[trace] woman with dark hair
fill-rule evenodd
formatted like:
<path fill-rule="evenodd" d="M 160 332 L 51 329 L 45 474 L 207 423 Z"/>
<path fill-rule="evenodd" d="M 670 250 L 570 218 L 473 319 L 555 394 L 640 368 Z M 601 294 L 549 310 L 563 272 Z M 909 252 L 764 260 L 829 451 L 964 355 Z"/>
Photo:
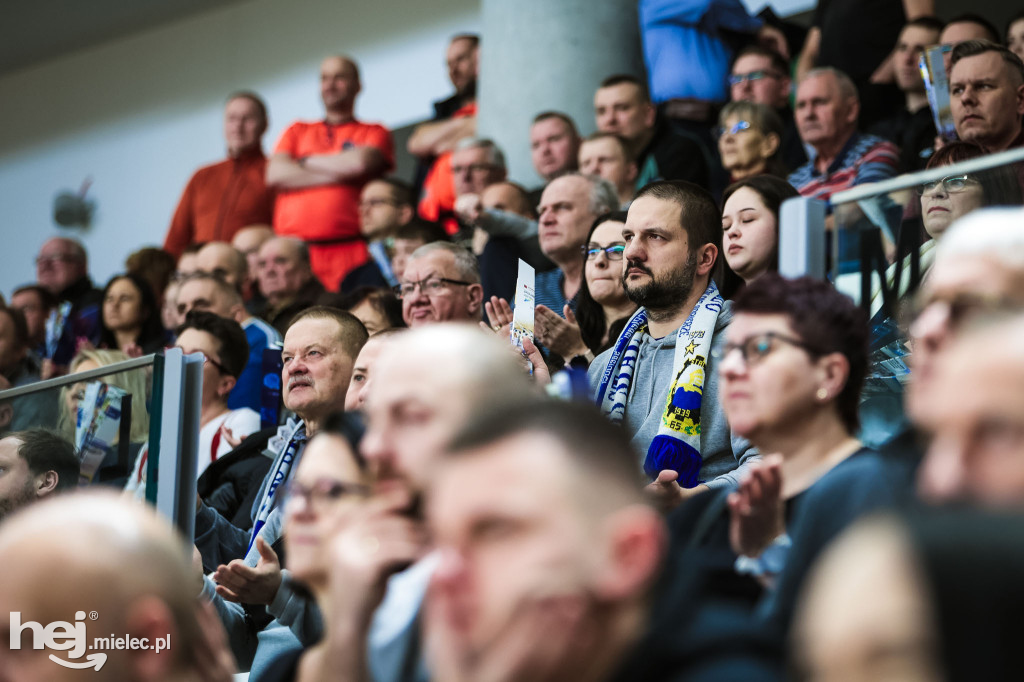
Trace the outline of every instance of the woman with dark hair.
<path fill-rule="evenodd" d="M 866 510 L 873 509 L 887 490 L 880 459 L 854 437 L 859 425 L 858 402 L 866 371 L 868 330 L 865 312 L 827 282 L 807 277 L 789 280 L 770 272 L 753 281 L 733 301 L 733 319 L 726 331 L 727 339 L 717 357 L 720 400 L 734 435 L 749 440 L 767 458 L 750 466 L 736 490 L 697 495 L 674 514 L 671 523 L 699 554 L 693 560 L 704 564 L 713 587 L 711 598 L 733 595 L 752 608 L 762 596 L 762 586 L 777 581 L 782 587 L 797 582 L 825 541 Z M 798 531 L 812 516 L 825 530 L 810 536 Z M 788 596 L 772 606 L 788 614 Z M 656 481 L 651 492 L 664 494 Z"/>
<path fill-rule="evenodd" d="M 957 174 L 919 186 L 917 192 L 920 197 L 922 221 L 929 236 L 938 241 L 952 222 L 973 210 L 985 206 L 1018 205 L 1022 203 L 1021 189 L 1015 173 L 1008 167 L 999 167 L 968 174 Z M 951 142 L 934 153 L 927 165 L 928 169 L 951 165 L 988 154 L 983 148 L 971 142 Z"/>
<path fill-rule="evenodd" d="M 625 245 L 622 235 L 627 213 L 622 210 L 599 215 L 592 226 L 582 252 L 584 272 L 578 296 L 576 315 L 567 305 L 563 311 L 565 319 L 545 306 L 538 305 L 535 310 L 537 340 L 568 362 L 580 357 L 587 364 L 614 342 L 625 323 L 636 310 L 638 306 L 627 298 L 622 282 L 622 262 Z"/>
<path fill-rule="evenodd" d="M 120 350 L 133 357 L 152 353 L 164 347 L 169 340 L 161 322 L 161 310 L 148 283 L 136 274 L 124 273 L 111 278 L 103 290 L 101 320 L 100 348 Z"/>
<path fill-rule="evenodd" d="M 779 115 L 768 106 L 750 101 L 737 101 L 726 104 L 719 114 L 718 145 L 723 167 L 728 171 L 733 182 L 763 174 L 784 177 L 786 173 L 779 151 L 785 128 Z"/>
<path fill-rule="evenodd" d="M 767 175 L 759 175 L 732 184 L 724 191 L 722 204 L 723 250 L 726 266 L 746 283 L 767 272 L 776 272 L 778 265 L 779 218 L 780 206 L 784 200 L 799 195 L 796 189 L 783 179 Z"/>
<path fill-rule="evenodd" d="M 1020 643 L 1024 635 L 1024 594 L 1018 586 L 1024 568 L 1024 524 L 1020 514 L 962 509 L 933 509 L 902 518 L 880 517 L 858 524 L 829 548 L 810 574 L 801 602 L 792 637 L 794 679 L 818 682 L 837 679 L 868 680 L 875 682 L 966 682 L 1021 679 Z"/>
<path fill-rule="evenodd" d="M 401 302 L 391 290 L 378 287 L 361 286 L 346 294 L 325 294 L 320 300 L 322 304 L 332 306 L 351 313 L 361 321 L 370 335 L 389 329 L 406 327 L 402 314 Z"/>

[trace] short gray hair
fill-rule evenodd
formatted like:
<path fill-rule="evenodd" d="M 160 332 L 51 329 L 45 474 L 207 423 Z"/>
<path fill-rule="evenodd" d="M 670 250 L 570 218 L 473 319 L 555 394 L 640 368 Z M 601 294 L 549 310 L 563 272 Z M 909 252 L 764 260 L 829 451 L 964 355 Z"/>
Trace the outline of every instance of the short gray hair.
<path fill-rule="evenodd" d="M 436 241 L 426 244 L 418 248 L 409 256 L 409 260 L 418 259 L 438 251 L 443 251 L 452 254 L 456 270 L 460 279 L 473 284 L 481 283 L 479 268 L 476 256 L 463 246 L 449 242 Z"/>
<path fill-rule="evenodd" d="M 834 77 L 836 81 L 840 96 L 844 99 L 848 99 L 852 98 L 859 101 L 859 95 L 856 86 L 850 77 L 845 73 L 832 67 L 818 67 L 810 70 L 800 82 L 801 84 L 812 78 L 821 76 L 830 75 Z"/>
<path fill-rule="evenodd" d="M 586 174 L 573 170 L 558 177 L 580 177 L 589 183 L 591 188 L 589 198 L 589 208 L 592 214 L 598 216 L 608 212 L 616 210 L 621 206 L 616 189 L 609 181 L 599 176 Z"/>
<path fill-rule="evenodd" d="M 504 154 L 493 140 L 485 138 L 470 137 L 460 140 L 455 147 L 455 151 L 478 148 L 488 150 L 488 161 L 494 166 L 506 170 L 507 168 Z"/>

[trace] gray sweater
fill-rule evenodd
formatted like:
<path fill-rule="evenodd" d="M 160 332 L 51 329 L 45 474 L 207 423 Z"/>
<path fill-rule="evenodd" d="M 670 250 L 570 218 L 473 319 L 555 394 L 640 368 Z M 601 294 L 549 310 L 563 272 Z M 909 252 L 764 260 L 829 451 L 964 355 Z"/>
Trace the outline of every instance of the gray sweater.
<path fill-rule="evenodd" d="M 629 392 L 623 425 L 632 436 L 632 444 L 641 457 L 641 464 L 653 439 L 657 435 L 673 377 L 676 330 L 660 339 L 655 339 L 647 334 L 643 334 Z M 718 398 L 718 377 L 714 358 L 708 357 L 701 404 L 701 439 L 700 450 L 703 462 L 699 478 L 709 487 L 716 488 L 735 485 L 746 464 L 759 458 L 759 454 L 747 440 L 732 434 Z M 602 376 L 612 353 L 611 348 L 597 357 L 590 365 L 588 377 L 595 400 Z M 721 348 L 725 342 L 724 330 L 732 320 L 731 304 L 727 301 L 718 317 L 712 341 L 712 349 Z"/>

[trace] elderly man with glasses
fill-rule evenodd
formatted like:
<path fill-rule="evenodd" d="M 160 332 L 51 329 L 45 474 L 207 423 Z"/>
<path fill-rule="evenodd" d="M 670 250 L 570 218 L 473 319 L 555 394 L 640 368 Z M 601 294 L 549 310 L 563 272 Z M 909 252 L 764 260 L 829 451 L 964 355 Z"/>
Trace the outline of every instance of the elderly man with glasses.
<path fill-rule="evenodd" d="M 454 321 L 479 322 L 482 314 L 483 289 L 475 256 L 463 247 L 445 242 L 434 242 L 425 245 L 414 251 L 407 262 L 400 282 L 395 288 L 395 293 L 402 299 L 403 319 L 410 328 L 441 322 Z"/>

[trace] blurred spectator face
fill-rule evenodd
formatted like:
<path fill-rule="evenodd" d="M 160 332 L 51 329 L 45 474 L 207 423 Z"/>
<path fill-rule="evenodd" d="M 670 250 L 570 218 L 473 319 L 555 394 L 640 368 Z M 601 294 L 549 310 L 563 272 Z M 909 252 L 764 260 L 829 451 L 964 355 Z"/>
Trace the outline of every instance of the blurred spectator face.
<path fill-rule="evenodd" d="M 482 302 L 482 288 L 480 284 L 457 284 L 443 281 L 438 289 L 431 290 L 430 282 L 440 280 L 465 281 L 456 268 L 454 255 L 448 251 L 438 250 L 408 260 L 399 284 L 420 283 L 413 292 L 402 297 L 403 318 L 407 325 L 412 328 L 428 324 L 451 321 L 479 321 Z"/>
<path fill-rule="evenodd" d="M 622 83 L 620 84 L 598 89 L 595 96 L 595 110 L 596 126 L 599 131 L 619 134 L 630 142 L 635 142 L 654 126 L 656 111 L 650 103 L 644 101 L 640 88 L 633 83 Z"/>
<path fill-rule="evenodd" d="M 204 357 L 201 404 L 204 408 L 212 405 L 221 400 L 226 401 L 228 394 L 236 383 L 236 379 L 222 369 L 221 354 L 221 342 L 210 333 L 192 328 L 183 331 L 176 341 L 175 346 L 183 350 L 184 354 L 201 353 Z"/>
<path fill-rule="evenodd" d="M 102 312 L 104 324 L 110 329 L 117 331 L 137 329 L 142 325 L 144 312 L 142 308 L 142 294 L 129 279 L 124 278 L 116 281 L 109 289 L 103 303 Z"/>
<path fill-rule="evenodd" d="M 320 78 L 320 87 L 322 100 L 327 111 L 350 108 L 360 90 L 360 85 L 357 73 L 353 64 L 346 59 L 339 57 L 329 57 L 321 63 Z"/>
<path fill-rule="evenodd" d="M 322 433 L 312 439 L 304 451 L 294 475 L 288 483 L 289 489 L 285 504 L 285 541 L 289 571 L 306 585 L 326 586 L 330 561 L 329 554 L 330 540 L 341 522 L 354 512 L 365 497 L 366 481 L 357 464 L 351 448 L 343 438 L 332 434 Z"/>
<path fill-rule="evenodd" d="M 620 197 L 626 194 L 632 194 L 632 188 L 637 176 L 637 165 L 627 157 L 627 152 L 619 142 L 613 138 L 600 138 L 595 140 L 585 141 L 581 144 L 579 155 L 579 167 L 581 172 L 588 175 L 595 175 L 605 179 L 612 183 Z"/>
<path fill-rule="evenodd" d="M 62 291 L 86 274 L 85 262 L 78 257 L 72 243 L 68 240 L 60 238 L 53 238 L 44 243 L 37 256 L 36 263 L 38 284 L 58 296 Z"/>
<path fill-rule="evenodd" d="M 12 295 L 10 305 L 13 308 L 21 311 L 25 318 L 27 325 L 29 337 L 33 345 L 41 343 L 45 340 L 45 323 L 50 311 L 44 305 L 39 293 L 30 289 Z"/>
<path fill-rule="evenodd" d="M 492 162 L 490 151 L 482 147 L 473 147 L 454 151 L 451 160 L 456 195 L 461 196 L 465 194 L 481 194 L 486 187 L 505 178 L 505 170 Z"/>
<path fill-rule="evenodd" d="M 481 195 L 481 204 L 484 209 L 505 211 L 529 218 L 533 218 L 533 211 L 529 204 L 529 197 L 517 187 L 507 182 L 500 182 L 488 186 Z"/>
<path fill-rule="evenodd" d="M 364 345 L 355 361 L 350 382 L 346 396 L 345 411 L 362 410 L 368 396 L 377 360 L 388 340 L 388 336 L 381 338 L 370 338 Z"/>
<path fill-rule="evenodd" d="M 777 71 L 768 57 L 762 55 L 750 54 L 737 59 L 732 69 L 731 76 L 741 81 L 731 85 L 731 100 L 736 101 L 752 101 L 777 109 L 785 107 L 790 93 L 791 81 L 788 75 Z"/>
<path fill-rule="evenodd" d="M 198 270 L 218 277 L 237 289 L 241 289 L 245 282 L 247 274 L 247 262 L 240 252 L 230 245 L 223 242 L 211 242 L 203 247 L 197 254 L 196 265 Z"/>
<path fill-rule="evenodd" d="M 969 174 L 961 174 L 930 183 L 922 187 L 921 204 L 921 212 L 925 229 L 932 238 L 939 239 L 955 220 L 982 206 L 985 200 L 984 191 L 980 182 Z"/>
<path fill-rule="evenodd" d="M 776 134 L 766 134 L 760 130 L 750 121 L 744 119 L 738 115 L 731 115 L 726 119 L 718 144 L 723 167 L 730 172 L 734 179 L 741 179 L 765 172 L 769 160 L 779 148 L 780 140 Z"/>
<path fill-rule="evenodd" d="M 987 29 L 983 26 L 970 21 L 948 23 L 940 34 L 939 43 L 951 48 L 962 42 L 969 40 L 993 40 Z M 950 70 L 951 53 L 947 51 L 944 55 L 944 64 L 948 76 Z"/>
<path fill-rule="evenodd" d="M 379 239 L 385 237 L 396 228 L 409 222 L 413 216 L 413 210 L 411 206 L 399 204 L 395 198 L 393 187 L 387 183 L 379 181 L 371 181 L 363 188 L 359 204 L 362 234 L 369 239 Z"/>
<path fill-rule="evenodd" d="M 339 338 L 339 323 L 332 319 L 320 319 L 304 318 L 289 327 L 285 335 L 282 353 L 283 368 L 282 373 L 283 397 L 284 405 L 304 419 L 320 420 L 331 412 L 343 408 L 346 388 L 350 382 L 353 360 L 345 351 Z"/>
<path fill-rule="evenodd" d="M 274 234 L 269 226 L 249 226 L 238 231 L 232 240 L 232 246 L 246 257 L 248 266 L 248 276 L 251 281 L 255 281 L 258 272 L 259 250 L 263 244 L 273 238 Z"/>
<path fill-rule="evenodd" d="M 476 80 L 478 75 L 478 46 L 474 45 L 472 41 L 465 39 L 459 39 L 451 42 L 447 50 L 446 59 L 449 77 L 458 94 L 464 94 Z"/>
<path fill-rule="evenodd" d="M 368 333 L 372 335 L 378 332 L 391 328 L 391 326 L 385 315 L 367 298 L 350 310 L 353 315 L 362 322 Z"/>
<path fill-rule="evenodd" d="M 913 351 L 910 357 L 912 376 L 905 398 L 908 415 L 915 421 L 927 419 L 928 397 L 935 394 L 934 379 L 938 358 L 965 323 L 980 312 L 1009 303 L 1023 304 L 1024 281 L 1019 273 L 993 256 L 983 253 L 974 253 L 946 259 L 937 259 L 922 284 L 917 305 L 918 313 L 908 331 Z"/>
<path fill-rule="evenodd" d="M 724 205 L 722 218 L 724 255 L 729 267 L 746 282 L 770 269 L 772 258 L 777 258 L 777 218 L 764 204 L 762 197 L 750 187 L 741 187 L 732 194 Z"/>
<path fill-rule="evenodd" d="M 395 238 L 393 244 L 391 262 L 392 271 L 398 281 L 402 279 L 409 256 L 417 249 L 427 243 L 421 239 L 403 239 Z"/>
<path fill-rule="evenodd" d="M 205 279 L 197 279 L 195 280 L 187 280 L 181 284 L 176 297 L 177 315 L 183 320 L 187 313 L 193 310 L 207 311 L 228 319 L 236 319 L 235 313 L 229 301 L 212 281 Z"/>
<path fill-rule="evenodd" d="M 272 239 L 260 248 L 258 266 L 258 279 L 261 292 L 269 299 L 282 299 L 293 296 L 308 282 L 311 276 L 309 265 L 303 262 L 297 245 L 288 239 Z"/>
<path fill-rule="evenodd" d="M 168 330 L 175 330 L 183 321 L 183 317 L 178 315 L 177 308 L 177 299 L 179 288 L 179 282 L 172 280 L 167 286 L 164 292 L 163 304 L 161 312 L 161 319 L 163 327 Z"/>
<path fill-rule="evenodd" d="M 607 221 L 594 228 L 587 246 L 588 250 L 601 249 L 596 257 L 588 257 L 585 266 L 585 274 L 588 290 L 596 303 L 606 306 L 616 306 L 625 304 L 627 300 L 622 282 L 622 264 L 621 252 L 618 260 L 610 260 L 606 249 L 617 246 L 623 249 L 625 244 L 622 237 L 623 223 L 612 221 Z"/>
<path fill-rule="evenodd" d="M 34 501 L 37 497 L 37 488 L 41 482 L 42 477 L 33 474 L 24 458 L 19 454 L 18 449 L 22 443 L 17 439 L 9 436 L 0 440 L 0 524 L 14 511 Z"/>
<path fill-rule="evenodd" d="M 25 357 L 26 349 L 18 343 L 14 321 L 10 314 L 0 309 L 0 373 L 7 373 Z"/>
<path fill-rule="evenodd" d="M 930 395 L 921 398 L 925 405 L 918 414 L 917 425 L 933 437 L 918 473 L 918 491 L 928 502 L 943 503 L 959 500 L 997 507 L 1024 507 L 1024 393 L 1020 389 L 1024 376 L 1024 325 L 1018 317 L 1014 322 L 993 325 L 992 329 L 967 332 L 937 359 Z"/>
<path fill-rule="evenodd" d="M 815 148 L 840 144 L 846 140 L 856 127 L 858 108 L 854 100 L 842 98 L 835 76 L 825 73 L 805 79 L 798 88 L 795 116 L 799 133 L 803 141 Z"/>
<path fill-rule="evenodd" d="M 570 127 L 561 119 L 553 117 L 534 123 L 530 130 L 531 156 L 535 170 L 543 179 L 548 180 L 563 172 L 576 169 L 578 139 Z"/>
<path fill-rule="evenodd" d="M 1024 58 L 1024 19 L 1020 19 L 1013 22 L 1009 27 L 1007 33 L 1007 47 L 1019 57 Z"/>
<path fill-rule="evenodd" d="M 936 621 L 925 587 L 926 580 L 904 540 L 895 531 L 877 524 L 858 527 L 844 535 L 825 552 L 808 577 L 793 628 L 795 678 L 809 681 L 934 682 L 946 679 L 939 666 L 938 635 L 933 625 Z"/>
<path fill-rule="evenodd" d="M 199 271 L 198 260 L 198 252 L 188 252 L 182 254 L 179 258 L 175 272 L 177 277 L 182 278 Z"/>
<path fill-rule="evenodd" d="M 568 176 L 555 179 L 543 191 L 539 208 L 539 245 L 546 256 L 565 257 L 577 256 L 596 217 L 591 208 L 591 183 L 579 176 Z"/>
<path fill-rule="evenodd" d="M 600 617 L 598 603 L 625 598 L 607 594 L 612 574 L 612 532 L 602 515 L 588 514 L 572 492 L 579 483 L 558 443 L 546 435 L 517 434 L 442 463 L 431 485 L 427 519 L 442 561 L 433 575 L 432 592 L 451 609 L 444 615 L 472 659 L 494 656 L 523 624 L 540 616 L 534 609 L 568 607 L 576 617 L 562 616 L 561 627 L 576 628 L 588 618 Z M 553 675 L 544 679 L 572 679 L 562 675 Z M 562 666 L 580 663 L 568 660 Z"/>
<path fill-rule="evenodd" d="M 995 147 L 994 151 L 1005 150 L 1021 130 L 1021 117 L 1024 112 L 1024 86 L 1019 75 L 995 52 L 987 52 L 961 59 L 952 67 L 950 75 L 950 88 L 951 108 L 957 133 L 960 139 L 976 143 L 984 147 Z"/>
<path fill-rule="evenodd" d="M 224 128 L 229 156 L 235 157 L 242 153 L 260 148 L 260 140 L 266 128 L 266 123 L 257 104 L 248 98 L 239 97 L 229 101 L 226 105 L 224 115 Z"/>
<path fill-rule="evenodd" d="M 939 40 L 939 32 L 924 27 L 911 25 L 904 28 L 899 36 L 894 55 L 894 60 L 897 86 L 904 92 L 920 93 L 924 92 L 924 82 L 919 69 L 919 60 L 923 50 L 927 47 L 937 44 Z"/>

